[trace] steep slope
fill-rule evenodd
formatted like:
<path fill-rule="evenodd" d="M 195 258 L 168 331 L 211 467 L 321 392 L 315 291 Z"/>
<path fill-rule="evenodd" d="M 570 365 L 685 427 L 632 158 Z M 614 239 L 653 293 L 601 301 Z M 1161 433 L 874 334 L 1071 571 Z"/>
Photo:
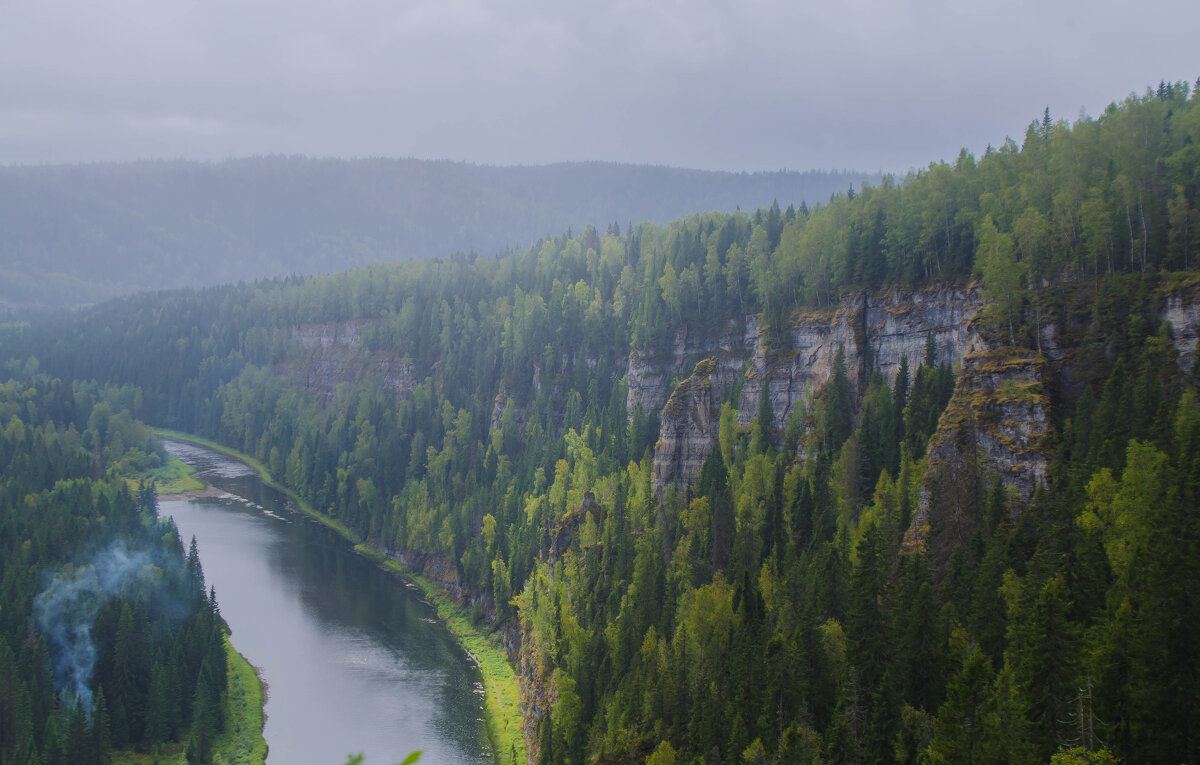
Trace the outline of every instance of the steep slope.
<path fill-rule="evenodd" d="M 701 215 L 620 235 L 589 230 L 497 257 L 408 262 L 315 279 L 132 298 L 46 323 L 8 327 L 2 336 L 13 374 L 51 373 L 129 383 L 120 394 L 153 421 L 198 431 L 257 456 L 308 502 L 380 549 L 419 565 L 425 561 L 500 634 L 526 671 L 526 747 L 544 763 L 623 763 L 647 758 L 768 763 L 898 761 L 1044 763 L 1066 746 L 1107 747 L 1125 762 L 1197 762 L 1200 673 L 1193 648 L 1200 584 L 1200 400 L 1195 373 L 1197 284 L 1191 235 L 1200 199 L 1200 112 L 1187 87 L 1165 88 L 1072 126 L 1035 123 L 1021 145 L 957 159 L 810 210 Z"/>
<path fill-rule="evenodd" d="M 971 353 L 962 358 L 962 366 L 952 398 L 941 418 L 928 450 L 929 471 L 922 482 L 916 511 L 903 540 L 907 550 L 922 545 L 929 532 L 931 507 L 936 503 L 944 507 L 943 515 L 957 520 L 961 508 L 968 504 L 965 494 L 998 478 L 1013 500 L 1009 508 L 1014 520 L 1029 503 L 1035 490 L 1045 485 L 1050 425 L 1050 402 L 1046 392 L 1046 378 L 1050 370 L 1044 357 L 1025 349 L 1008 347 Z M 958 542 L 970 535 L 960 533 Z"/>
<path fill-rule="evenodd" d="M 362 336 L 364 321 L 353 321 L 300 325 L 293 328 L 295 350 L 275 367 L 280 373 L 293 379 L 308 393 L 321 396 L 327 400 L 333 397 L 339 384 L 356 382 L 370 378 L 378 378 L 382 387 L 398 398 L 411 394 L 416 385 L 413 365 L 386 351 L 369 352 L 365 347 Z"/>
<path fill-rule="evenodd" d="M 735 344 L 730 336 L 673 344 L 670 353 L 653 362 L 631 353 L 627 375 L 631 416 L 635 405 L 648 406 L 665 398 L 665 380 L 689 359 L 715 352 L 708 362 L 697 366 L 694 375 L 677 386 L 661 413 L 660 448 L 655 451 L 654 476 L 657 493 L 670 484 L 683 489 L 698 477 L 700 467 L 717 436 L 717 418 L 705 408 L 719 407 L 722 394 L 729 391 L 744 366 L 745 370 L 737 407 L 737 424 L 747 427 L 760 411 L 760 399 L 765 389 L 775 429 L 781 430 L 798 404 L 808 401 L 831 379 L 839 352 L 851 383 L 856 407 L 870 374 L 878 372 L 892 385 L 904 359 L 914 371 L 931 346 L 934 363 L 956 366 L 972 348 L 985 345 L 973 323 L 984 303 L 977 286 L 937 285 L 915 290 L 898 288 L 848 295 L 832 311 L 798 313 L 790 324 L 786 345 L 773 348 L 757 317 L 748 317 L 745 332 Z M 708 386 L 717 388 L 717 394 L 706 393 Z"/>

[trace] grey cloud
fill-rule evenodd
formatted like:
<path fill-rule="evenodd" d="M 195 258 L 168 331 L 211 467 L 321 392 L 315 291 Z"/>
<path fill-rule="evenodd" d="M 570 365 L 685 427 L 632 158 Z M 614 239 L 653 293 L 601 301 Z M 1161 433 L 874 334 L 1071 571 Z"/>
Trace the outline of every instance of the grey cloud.
<path fill-rule="evenodd" d="M 1096 115 L 1106 103 L 1165 78 L 1196 78 L 1193 38 L 1200 7 L 1182 0 L 1148 0 L 1134 13 L 1114 2 L 1012 2 L 1004 5 L 936 0 L 830 2 L 623 0 L 611 3 L 457 0 L 311 2 L 102 0 L 16 0 L 0 7 L 0 163 L 175 156 L 210 158 L 274 152 L 346 156 L 384 155 L 458 159 L 501 164 L 597 159 L 728 169 L 835 167 L 902 170 L 1016 136 L 1048 104 L 1055 115 L 1074 119 L 1081 107 Z"/>

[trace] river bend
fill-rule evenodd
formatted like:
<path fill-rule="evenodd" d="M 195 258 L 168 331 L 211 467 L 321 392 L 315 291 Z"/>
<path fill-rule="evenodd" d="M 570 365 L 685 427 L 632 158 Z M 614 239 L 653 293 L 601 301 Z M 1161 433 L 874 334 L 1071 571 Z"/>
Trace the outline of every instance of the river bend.
<path fill-rule="evenodd" d="M 233 645 L 260 669 L 268 687 L 264 735 L 269 746 L 268 763 L 304 765 L 342 765 L 349 754 L 364 752 L 366 765 L 395 765 L 414 749 L 424 750 L 420 765 L 480 765 L 493 762 L 483 717 L 483 691 L 478 671 L 415 587 L 356 554 L 343 538 L 297 510 L 289 497 L 267 485 L 246 464 L 204 447 L 167 439 L 167 451 L 195 467 L 213 496 L 160 498 L 160 515 L 174 517 L 185 545 L 195 535 L 207 583 L 215 587 L 221 611 L 231 628 Z"/>

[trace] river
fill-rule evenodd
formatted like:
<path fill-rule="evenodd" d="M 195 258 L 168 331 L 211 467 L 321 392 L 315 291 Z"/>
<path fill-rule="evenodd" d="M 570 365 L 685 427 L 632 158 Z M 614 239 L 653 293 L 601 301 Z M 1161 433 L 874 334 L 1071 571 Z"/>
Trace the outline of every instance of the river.
<path fill-rule="evenodd" d="M 160 515 L 174 517 L 185 545 L 195 535 L 207 583 L 215 587 L 221 612 L 230 626 L 233 645 L 260 670 L 268 686 L 264 735 L 269 747 L 268 764 L 342 765 L 349 754 L 365 753 L 365 765 L 396 765 L 412 750 L 424 750 L 419 765 L 456 765 L 493 762 L 483 719 L 483 692 L 478 671 L 414 586 L 356 554 L 343 538 L 299 511 L 287 496 L 263 483 L 252 469 L 235 459 L 189 443 L 166 440 L 167 451 L 198 469 L 197 477 L 220 492 L 218 496 L 160 498 Z"/>

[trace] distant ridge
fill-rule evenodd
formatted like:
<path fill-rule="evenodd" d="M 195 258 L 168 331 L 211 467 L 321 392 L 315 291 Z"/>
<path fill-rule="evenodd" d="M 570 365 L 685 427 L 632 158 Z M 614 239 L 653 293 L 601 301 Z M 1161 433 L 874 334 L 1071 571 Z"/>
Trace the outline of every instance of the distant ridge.
<path fill-rule="evenodd" d="M 212 163 L 179 160 L 67 165 L 0 167 L 0 306 L 46 306 L 85 303 L 128 292 L 336 271 L 388 260 L 442 256 L 458 252 L 490 255 L 507 248 L 525 248 L 549 232 L 651 221 L 660 223 L 701 211 L 755 210 L 777 201 L 782 205 L 819 202 L 879 176 L 847 171 L 788 171 L 739 173 L 593 162 L 504 167 L 412 159 L 331 159 L 267 156 Z"/>

